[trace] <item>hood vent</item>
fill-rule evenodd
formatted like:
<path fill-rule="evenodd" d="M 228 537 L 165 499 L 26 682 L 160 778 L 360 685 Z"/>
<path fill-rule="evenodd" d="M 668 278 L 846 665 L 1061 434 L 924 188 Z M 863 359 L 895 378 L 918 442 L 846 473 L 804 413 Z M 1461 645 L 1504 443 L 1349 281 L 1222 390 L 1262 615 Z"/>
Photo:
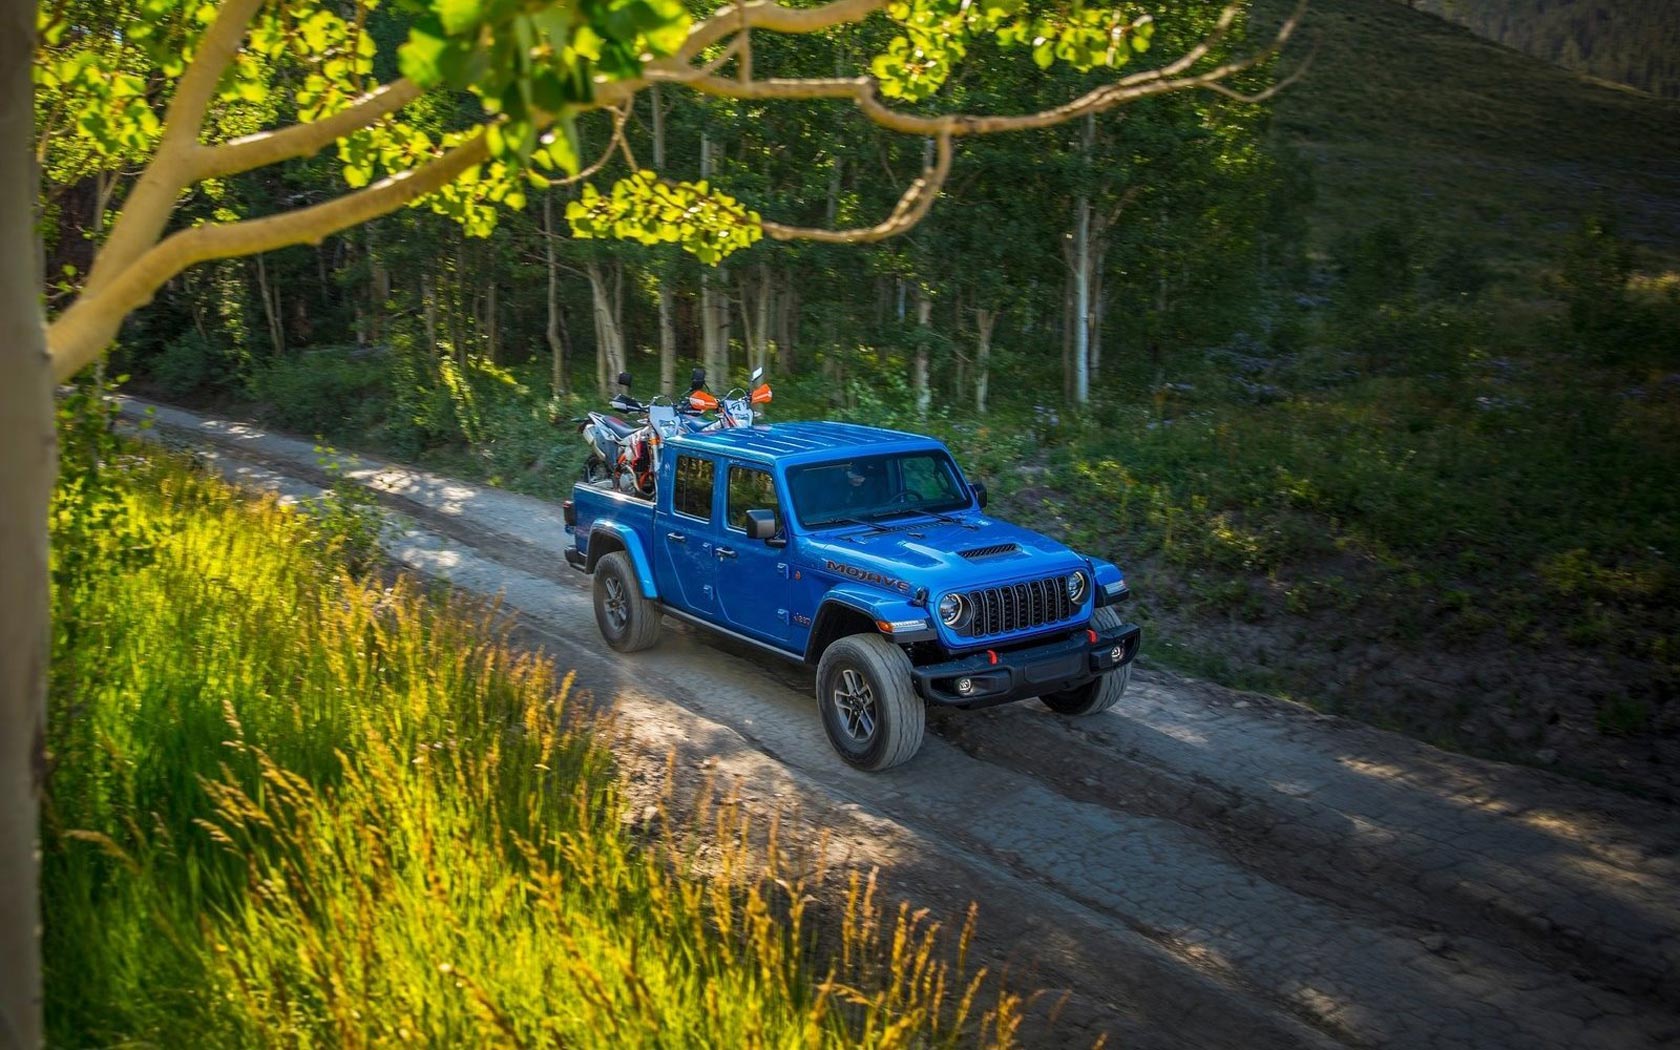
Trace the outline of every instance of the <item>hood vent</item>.
<path fill-rule="evenodd" d="M 977 560 L 1015 552 L 1019 549 L 1016 543 L 1002 543 L 994 545 L 975 548 L 958 552 L 961 557 L 970 560 Z"/>

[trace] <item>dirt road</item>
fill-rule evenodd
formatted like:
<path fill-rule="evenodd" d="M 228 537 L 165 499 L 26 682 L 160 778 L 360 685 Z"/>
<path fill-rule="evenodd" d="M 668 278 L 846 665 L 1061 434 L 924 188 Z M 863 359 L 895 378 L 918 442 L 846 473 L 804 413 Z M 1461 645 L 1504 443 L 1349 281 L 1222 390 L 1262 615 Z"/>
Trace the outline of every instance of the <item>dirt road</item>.
<path fill-rule="evenodd" d="M 926 747 L 911 764 L 885 774 L 858 774 L 833 757 L 815 716 L 810 673 L 668 623 L 659 647 L 623 657 L 599 642 L 585 578 L 565 566 L 559 506 L 393 464 L 342 456 L 346 475 L 377 493 L 390 514 L 383 545 L 395 562 L 477 593 L 500 596 L 530 632 L 620 717 L 630 779 L 648 786 L 662 779 L 673 749 L 678 777 L 738 777 L 749 807 L 796 809 L 803 827 L 826 829 L 845 860 L 880 866 L 891 889 L 950 916 L 978 899 L 982 953 L 1019 987 L 1070 991 L 1053 1027 L 1041 1017 L 1031 1037 L 1040 1044 L 1087 1046 L 1102 1031 L 1119 1047 L 1651 1047 L 1680 1045 L 1680 822 L 1674 809 L 1532 770 L 1466 758 L 1291 705 L 1143 668 L 1119 709 L 1084 721 L 1063 721 L 1031 703 L 972 713 L 935 713 Z M 238 482 L 308 500 L 325 480 L 311 443 L 155 405 L 155 434 L 193 449 Z M 149 406 L 125 398 L 124 413 L 139 415 Z"/>

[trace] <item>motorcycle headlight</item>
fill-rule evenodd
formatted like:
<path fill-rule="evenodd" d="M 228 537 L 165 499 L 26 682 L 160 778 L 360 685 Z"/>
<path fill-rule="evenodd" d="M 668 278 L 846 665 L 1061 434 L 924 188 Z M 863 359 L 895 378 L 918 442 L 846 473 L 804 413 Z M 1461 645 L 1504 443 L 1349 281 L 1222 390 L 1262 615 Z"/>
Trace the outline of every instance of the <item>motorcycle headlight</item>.
<path fill-rule="evenodd" d="M 941 620 L 947 627 L 956 627 L 963 619 L 965 602 L 959 594 L 947 594 L 940 600 L 938 609 Z"/>
<path fill-rule="evenodd" d="M 1081 571 L 1075 571 L 1066 578 L 1067 593 L 1071 601 L 1077 604 L 1081 602 L 1085 596 L 1088 584 L 1086 575 Z"/>

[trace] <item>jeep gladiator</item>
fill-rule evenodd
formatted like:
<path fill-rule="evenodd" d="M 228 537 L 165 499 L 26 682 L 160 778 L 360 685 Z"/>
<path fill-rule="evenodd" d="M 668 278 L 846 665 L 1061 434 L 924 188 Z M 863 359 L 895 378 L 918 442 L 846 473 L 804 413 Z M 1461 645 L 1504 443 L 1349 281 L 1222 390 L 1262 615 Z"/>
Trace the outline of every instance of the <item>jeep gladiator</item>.
<path fill-rule="evenodd" d="M 609 646 L 628 653 L 654 645 L 667 615 L 817 669 L 816 694 L 825 732 L 844 761 L 879 771 L 909 760 L 922 742 L 926 704 L 972 709 L 1034 697 L 1062 715 L 1089 715 L 1111 708 L 1124 692 L 1140 640 L 1140 628 L 1123 622 L 1117 608 L 1129 591 L 1118 567 L 986 514 L 986 488 L 967 480 L 941 442 L 914 434 L 833 422 L 796 422 L 679 434 L 665 440 L 652 500 L 580 481 L 564 510 L 575 543 L 564 552 L 569 565 L 593 576 L 593 601 L 599 627 Z"/>

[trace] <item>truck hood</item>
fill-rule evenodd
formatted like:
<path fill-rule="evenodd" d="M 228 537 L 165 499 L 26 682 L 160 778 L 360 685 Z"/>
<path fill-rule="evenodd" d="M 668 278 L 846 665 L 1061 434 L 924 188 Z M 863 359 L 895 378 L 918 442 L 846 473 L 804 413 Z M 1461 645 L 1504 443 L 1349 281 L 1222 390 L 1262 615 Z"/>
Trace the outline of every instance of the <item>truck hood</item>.
<path fill-rule="evenodd" d="M 904 594 L 925 586 L 934 597 L 951 588 L 965 590 L 1070 572 L 1079 567 L 1090 571 L 1087 561 L 1062 543 L 1025 528 L 978 514 L 958 515 L 959 525 L 919 515 L 881 521 L 886 533 L 858 525 L 810 535 L 802 546 L 818 568 Z"/>

